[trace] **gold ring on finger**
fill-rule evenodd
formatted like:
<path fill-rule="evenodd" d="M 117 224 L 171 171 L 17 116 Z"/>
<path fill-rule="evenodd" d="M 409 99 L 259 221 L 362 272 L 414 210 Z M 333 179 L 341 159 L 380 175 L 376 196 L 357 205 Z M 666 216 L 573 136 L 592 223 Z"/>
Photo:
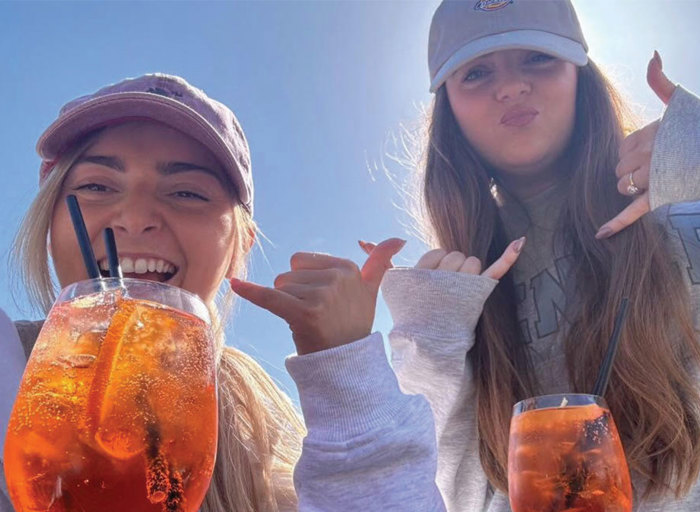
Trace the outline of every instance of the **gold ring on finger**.
<path fill-rule="evenodd" d="M 634 182 L 633 177 L 634 171 L 628 174 L 629 183 L 626 190 L 628 194 L 633 195 L 637 195 L 640 191 L 639 186 L 638 188 Z"/>

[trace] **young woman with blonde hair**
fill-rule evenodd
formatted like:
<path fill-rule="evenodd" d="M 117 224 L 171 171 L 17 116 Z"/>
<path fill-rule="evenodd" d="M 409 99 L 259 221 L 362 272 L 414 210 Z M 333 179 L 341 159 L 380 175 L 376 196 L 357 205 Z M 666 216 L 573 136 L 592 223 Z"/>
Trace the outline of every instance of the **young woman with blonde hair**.
<path fill-rule="evenodd" d="M 320 448 L 301 450 L 305 430 L 290 400 L 251 357 L 225 344 L 220 309 L 230 309 L 232 293 L 216 307 L 218 290 L 223 279 L 242 278 L 257 229 L 253 220 L 253 188 L 249 150 L 243 131 L 231 110 L 177 76 L 154 74 L 121 81 L 64 105 L 57 120 L 41 136 L 37 148 L 42 160 L 39 192 L 28 212 L 17 236 L 13 261 L 34 303 L 47 312 L 55 299 L 57 288 L 52 280 L 49 259 L 61 288 L 87 278 L 65 202 L 67 194 L 77 195 L 96 257 L 104 269 L 107 254 L 101 234 L 108 226 L 114 230 L 124 276 L 165 282 L 197 294 L 211 310 L 217 347 L 219 416 L 217 457 L 212 481 L 201 508 L 202 512 L 321 510 L 369 510 L 374 505 L 390 507 L 415 502 L 415 510 L 441 510 L 442 502 L 431 478 L 435 461 L 421 453 L 435 454 L 429 427 L 424 435 L 393 446 L 403 453 L 404 468 L 387 468 L 382 459 L 342 461 Z M 348 391 L 340 365 L 322 378 L 309 379 L 310 372 L 323 373 L 329 356 L 318 352 L 311 357 L 291 356 L 287 365 L 301 369 L 296 377 L 305 414 L 323 432 L 332 432 L 336 439 L 357 429 L 354 423 L 380 416 L 390 422 L 399 415 L 410 418 L 429 409 L 426 402 L 402 395 L 387 363 L 382 382 L 396 389 L 384 402 L 376 402 L 371 389 L 357 386 Z M 29 356 L 42 322 L 15 322 L 25 357 Z M 320 472 L 311 482 L 299 475 L 293 484 L 293 467 L 302 453 L 301 461 Z M 321 408 L 315 397 L 335 386 L 340 392 L 329 395 L 333 411 Z M 422 481 L 398 494 L 384 490 L 394 484 L 395 480 Z M 333 478 L 340 464 L 357 475 L 350 481 Z M 299 355 L 308 352 L 304 337 L 296 337 Z M 10 507 L 0 491 L 0 510 Z M 436 506 L 424 507 L 428 495 Z M 348 404 L 348 412 L 339 409 L 344 399 Z M 316 485 L 323 493 L 309 492 Z M 362 375 L 348 369 L 354 379 Z M 377 474 L 382 474 L 389 483 L 383 483 Z"/>

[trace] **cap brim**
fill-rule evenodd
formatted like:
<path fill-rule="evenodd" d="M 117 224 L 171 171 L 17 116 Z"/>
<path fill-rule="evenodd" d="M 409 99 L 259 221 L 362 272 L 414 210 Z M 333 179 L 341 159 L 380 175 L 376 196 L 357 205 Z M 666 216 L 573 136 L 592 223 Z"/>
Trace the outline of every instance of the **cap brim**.
<path fill-rule="evenodd" d="M 131 119 L 149 119 L 163 123 L 184 133 L 201 143 L 212 152 L 230 176 L 243 203 L 247 205 L 250 201 L 249 193 L 233 155 L 212 125 L 203 117 L 192 109 L 177 101 L 151 93 L 129 92 L 111 94 L 87 101 L 65 114 L 48 127 L 38 140 L 36 150 L 43 161 L 55 161 L 72 143 L 95 129 Z"/>
<path fill-rule="evenodd" d="M 540 51 L 564 59 L 578 66 L 587 65 L 588 59 L 585 48 L 579 43 L 571 39 L 552 33 L 533 30 L 522 30 L 496 34 L 472 41 L 458 50 L 440 67 L 431 83 L 430 92 L 435 92 L 447 79 L 452 73 L 468 62 L 478 57 L 495 51 L 513 49 L 526 49 Z"/>

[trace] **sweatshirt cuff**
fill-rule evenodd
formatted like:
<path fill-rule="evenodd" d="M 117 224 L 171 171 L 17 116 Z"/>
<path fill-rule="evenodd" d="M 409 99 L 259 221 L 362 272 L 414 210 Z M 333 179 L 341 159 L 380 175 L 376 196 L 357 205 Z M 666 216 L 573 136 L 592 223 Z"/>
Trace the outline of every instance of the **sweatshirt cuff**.
<path fill-rule="evenodd" d="M 300 356 L 294 355 L 287 358 L 284 364 L 298 388 L 302 411 L 309 436 L 317 441 L 343 442 L 393 422 L 399 410 L 403 408 L 408 397 L 401 393 L 396 377 L 388 361 L 381 334 L 374 333 L 366 338 L 341 346 Z"/>
<path fill-rule="evenodd" d="M 463 340 L 472 336 L 482 312 L 484 303 L 497 285 L 499 281 L 483 276 L 448 271 L 408 268 L 395 268 L 386 272 L 382 285 L 382 294 L 394 320 L 394 330 L 446 341 Z"/>
<path fill-rule="evenodd" d="M 651 160 L 649 194 L 650 206 L 653 210 L 665 204 L 696 200 L 700 198 L 700 181 L 697 176 L 700 171 L 700 138 L 696 137 L 700 123 L 700 99 L 680 86 L 677 85 L 661 121 L 654 143 Z"/>

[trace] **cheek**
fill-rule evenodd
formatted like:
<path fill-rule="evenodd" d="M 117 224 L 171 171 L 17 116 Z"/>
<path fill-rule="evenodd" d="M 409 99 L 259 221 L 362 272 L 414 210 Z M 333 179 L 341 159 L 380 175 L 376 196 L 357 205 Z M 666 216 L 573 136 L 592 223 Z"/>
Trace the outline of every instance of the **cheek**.
<path fill-rule="evenodd" d="M 573 135 L 575 120 L 575 100 L 572 98 L 570 102 L 565 102 L 557 111 L 552 113 L 552 116 L 548 131 L 545 135 L 545 140 L 549 140 L 549 144 L 552 151 L 561 152 L 567 147 Z"/>
<path fill-rule="evenodd" d="M 463 111 L 458 119 L 458 124 L 465 139 L 469 141 L 473 147 L 477 152 L 488 160 L 495 156 L 500 150 L 503 140 L 502 136 L 495 132 L 498 126 L 497 122 L 493 120 L 494 116 L 487 111 L 482 105 L 475 104 L 472 108 L 467 108 Z"/>
<path fill-rule="evenodd" d="M 563 133 L 569 134 L 575 122 L 576 96 L 577 91 L 576 80 L 576 71 L 572 70 L 563 74 L 560 79 L 551 84 L 548 95 L 549 99 L 548 103 L 552 105 L 557 105 L 557 109 L 553 109 L 553 116 L 557 122 L 556 129 Z"/>
<path fill-rule="evenodd" d="M 198 266 L 207 273 L 216 273 L 217 277 L 212 275 L 212 279 L 219 279 L 218 274 L 227 270 L 234 250 L 235 236 L 235 223 L 232 214 L 223 214 L 216 216 L 211 216 L 207 221 L 190 225 L 188 231 L 185 235 L 188 242 L 190 252 L 196 258 Z"/>
<path fill-rule="evenodd" d="M 461 96 L 450 102 L 451 108 L 460 129 L 464 137 L 468 140 L 478 149 L 485 150 L 484 146 L 489 146 L 489 141 L 493 141 L 492 131 L 493 121 L 493 114 L 489 112 L 488 106 L 489 102 L 475 94 L 473 94 L 468 97 Z"/>
<path fill-rule="evenodd" d="M 56 211 L 52 217 L 51 225 L 49 231 L 49 247 L 50 255 L 58 280 L 62 287 L 72 283 L 86 278 L 87 274 L 82 262 L 82 258 L 79 252 L 76 236 L 71 223 L 68 212 Z"/>

